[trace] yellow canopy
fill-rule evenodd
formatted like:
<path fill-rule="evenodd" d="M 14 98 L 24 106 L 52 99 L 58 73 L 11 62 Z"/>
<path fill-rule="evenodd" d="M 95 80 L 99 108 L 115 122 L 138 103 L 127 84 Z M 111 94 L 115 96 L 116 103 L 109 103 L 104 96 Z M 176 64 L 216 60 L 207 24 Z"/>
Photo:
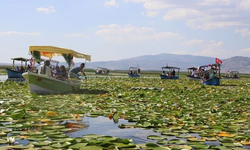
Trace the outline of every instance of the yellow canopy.
<path fill-rule="evenodd" d="M 63 54 L 70 54 L 74 57 L 79 58 L 83 58 L 87 60 L 87 61 L 91 61 L 91 55 L 82 54 L 71 49 L 64 48 L 51 46 L 30 46 L 29 48 L 29 52 L 32 53 L 34 51 L 36 51 L 40 52 L 41 56 L 43 56 L 51 58 L 57 54 L 59 56 L 61 56 Z"/>

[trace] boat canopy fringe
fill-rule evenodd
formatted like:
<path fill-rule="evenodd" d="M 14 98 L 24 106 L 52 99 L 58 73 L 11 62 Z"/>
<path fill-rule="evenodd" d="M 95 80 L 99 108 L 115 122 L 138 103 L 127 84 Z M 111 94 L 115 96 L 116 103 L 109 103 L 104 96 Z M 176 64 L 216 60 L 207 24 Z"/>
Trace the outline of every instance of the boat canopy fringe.
<path fill-rule="evenodd" d="M 40 52 L 41 56 L 43 56 L 51 58 L 56 55 L 58 56 L 62 56 L 64 54 L 70 55 L 76 58 L 83 58 L 88 61 L 91 61 L 91 55 L 83 54 L 75 51 L 71 49 L 64 48 L 52 46 L 31 46 L 29 47 L 29 51 L 32 55 L 33 52 Z"/>

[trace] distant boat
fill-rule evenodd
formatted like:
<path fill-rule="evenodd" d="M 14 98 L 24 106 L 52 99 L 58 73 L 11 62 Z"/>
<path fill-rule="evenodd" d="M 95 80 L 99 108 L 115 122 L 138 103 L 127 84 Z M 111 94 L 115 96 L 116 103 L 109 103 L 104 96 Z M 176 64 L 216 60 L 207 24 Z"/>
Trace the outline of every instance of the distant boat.
<path fill-rule="evenodd" d="M 193 80 L 200 81 L 201 79 L 200 75 L 201 77 L 201 74 L 200 73 L 203 68 L 201 67 L 199 67 L 199 69 L 195 67 L 189 67 L 191 68 L 187 68 L 188 70 L 187 78 L 188 76 L 189 80 Z"/>
<path fill-rule="evenodd" d="M 225 79 L 240 79 L 239 74 L 239 72 L 237 71 L 227 71 L 225 76 L 222 77 Z"/>
<path fill-rule="evenodd" d="M 220 71 L 220 66 L 222 66 L 218 63 L 215 64 L 200 66 L 206 68 L 210 68 L 210 69 L 205 71 L 205 70 L 202 72 L 201 77 L 202 83 L 205 85 L 220 85 L 220 80 L 221 76 Z"/>
<path fill-rule="evenodd" d="M 95 71 L 95 74 L 100 75 L 108 75 L 109 73 L 109 69 L 101 67 L 97 67 Z"/>
<path fill-rule="evenodd" d="M 6 69 L 8 77 L 8 80 L 19 81 L 25 81 L 25 79 L 22 75 L 26 70 L 27 66 L 27 62 L 31 60 L 29 59 L 24 58 L 20 57 L 16 57 L 18 58 L 14 58 L 10 59 L 13 60 L 13 69 L 7 68 Z M 19 70 L 19 67 L 15 65 L 16 60 L 17 61 L 20 61 L 21 63 L 21 67 Z M 25 67 L 23 67 L 23 62 L 25 62 Z"/>
<path fill-rule="evenodd" d="M 140 68 L 136 67 L 130 67 L 128 72 L 128 76 L 131 77 L 140 77 L 141 76 L 140 71 L 141 71 Z"/>
<path fill-rule="evenodd" d="M 165 66 L 167 67 L 162 67 L 162 74 L 160 75 L 161 79 L 179 79 L 179 72 L 180 68 L 176 67 L 175 67 Z"/>

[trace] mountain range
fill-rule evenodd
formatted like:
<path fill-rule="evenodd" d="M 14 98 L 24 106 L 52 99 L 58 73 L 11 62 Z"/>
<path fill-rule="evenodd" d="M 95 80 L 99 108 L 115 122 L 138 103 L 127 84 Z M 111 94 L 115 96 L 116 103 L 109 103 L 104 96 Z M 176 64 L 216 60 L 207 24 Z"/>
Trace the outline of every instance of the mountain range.
<path fill-rule="evenodd" d="M 183 55 L 175 54 L 161 53 L 163 54 L 151 55 L 144 55 L 136 57 L 114 61 L 109 61 L 87 62 L 86 64 L 86 68 L 90 68 L 94 69 L 98 67 L 103 67 L 107 68 L 111 70 L 128 70 L 129 67 L 138 67 L 142 70 L 161 70 L 161 67 L 168 65 L 169 66 L 179 67 L 181 71 L 187 71 L 187 68 L 192 67 L 197 67 L 202 65 L 206 65 L 215 63 L 215 58 L 213 57 L 200 56 L 190 55 Z M 250 73 L 250 57 L 236 56 L 233 57 L 225 59 L 221 59 L 222 61 L 221 71 L 223 72 L 228 71 L 238 71 L 241 73 Z M 66 63 L 60 61 L 60 65 L 66 65 Z M 77 67 L 81 63 L 75 63 Z M 0 65 L 6 65 L 8 64 L 0 63 Z"/>
<path fill-rule="evenodd" d="M 138 67 L 142 70 L 161 70 L 161 67 L 168 65 L 169 66 L 179 67 L 181 71 L 187 71 L 187 68 L 192 67 L 197 67 L 202 65 L 206 65 L 215 63 L 215 58 L 213 57 L 200 56 L 190 55 L 184 55 L 172 54 L 162 53 L 164 54 L 152 55 L 144 55 L 142 56 L 125 59 L 114 61 L 107 61 L 91 62 L 86 64 L 86 67 L 89 68 L 103 67 L 107 68 L 111 70 L 128 70 L 129 67 Z M 238 71 L 241 73 L 250 73 L 250 57 L 237 56 L 225 59 L 221 59 L 222 61 L 221 71 L 223 72 L 228 71 Z"/>

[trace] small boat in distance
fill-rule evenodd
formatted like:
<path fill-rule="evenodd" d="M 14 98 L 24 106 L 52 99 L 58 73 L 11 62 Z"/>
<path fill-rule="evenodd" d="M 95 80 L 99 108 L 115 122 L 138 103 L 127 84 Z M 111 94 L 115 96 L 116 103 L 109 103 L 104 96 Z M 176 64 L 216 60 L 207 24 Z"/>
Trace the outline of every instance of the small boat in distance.
<path fill-rule="evenodd" d="M 237 71 L 227 71 L 225 76 L 222 77 L 225 79 L 240 79 L 239 74 L 239 72 Z"/>
<path fill-rule="evenodd" d="M 206 65 L 200 67 L 208 68 L 210 68 L 201 72 L 201 79 L 203 84 L 206 85 L 220 85 L 220 77 L 221 79 L 220 68 L 221 64 L 217 63 L 216 64 Z"/>
<path fill-rule="evenodd" d="M 200 80 L 201 78 L 200 79 L 200 74 L 199 70 L 195 67 L 186 68 L 188 69 L 188 73 L 187 76 L 189 79 L 190 80 Z"/>
<path fill-rule="evenodd" d="M 27 62 L 31 60 L 30 59 L 19 57 L 15 58 L 10 59 L 13 60 L 13 66 L 12 68 L 14 69 L 6 68 L 6 69 L 8 77 L 8 80 L 19 81 L 25 81 L 25 79 L 22 75 L 26 70 L 27 72 L 26 68 L 27 70 Z M 15 64 L 16 61 L 20 61 L 21 63 L 21 68 L 20 68 L 16 65 Z M 25 63 L 24 68 L 23 66 L 23 62 Z"/>
<path fill-rule="evenodd" d="M 109 73 L 109 69 L 101 67 L 97 67 L 95 71 L 95 74 L 100 75 L 108 75 Z"/>
<path fill-rule="evenodd" d="M 179 72 L 180 68 L 176 67 L 175 67 L 165 66 L 167 67 L 162 67 L 162 74 L 160 75 L 161 79 L 179 79 Z"/>
<path fill-rule="evenodd" d="M 128 71 L 128 76 L 131 77 L 140 77 L 141 76 L 140 71 L 141 71 L 140 68 L 136 67 L 130 67 Z"/>
<path fill-rule="evenodd" d="M 58 94 L 74 92 L 80 91 L 80 87 L 82 83 L 82 81 L 77 79 L 70 79 L 62 80 L 54 78 L 51 76 L 47 75 L 47 72 L 38 74 L 36 73 L 31 72 L 27 72 L 22 74 L 23 76 L 26 80 L 30 88 L 30 93 L 45 94 Z M 88 61 L 91 61 L 91 57 L 90 55 L 82 54 L 73 50 L 69 49 L 51 46 L 31 46 L 29 47 L 29 51 L 32 55 L 32 53 L 40 53 L 39 56 L 49 57 L 51 59 L 54 55 L 63 56 L 67 55 L 67 57 L 72 59 L 73 57 L 78 58 L 83 58 Z"/>

